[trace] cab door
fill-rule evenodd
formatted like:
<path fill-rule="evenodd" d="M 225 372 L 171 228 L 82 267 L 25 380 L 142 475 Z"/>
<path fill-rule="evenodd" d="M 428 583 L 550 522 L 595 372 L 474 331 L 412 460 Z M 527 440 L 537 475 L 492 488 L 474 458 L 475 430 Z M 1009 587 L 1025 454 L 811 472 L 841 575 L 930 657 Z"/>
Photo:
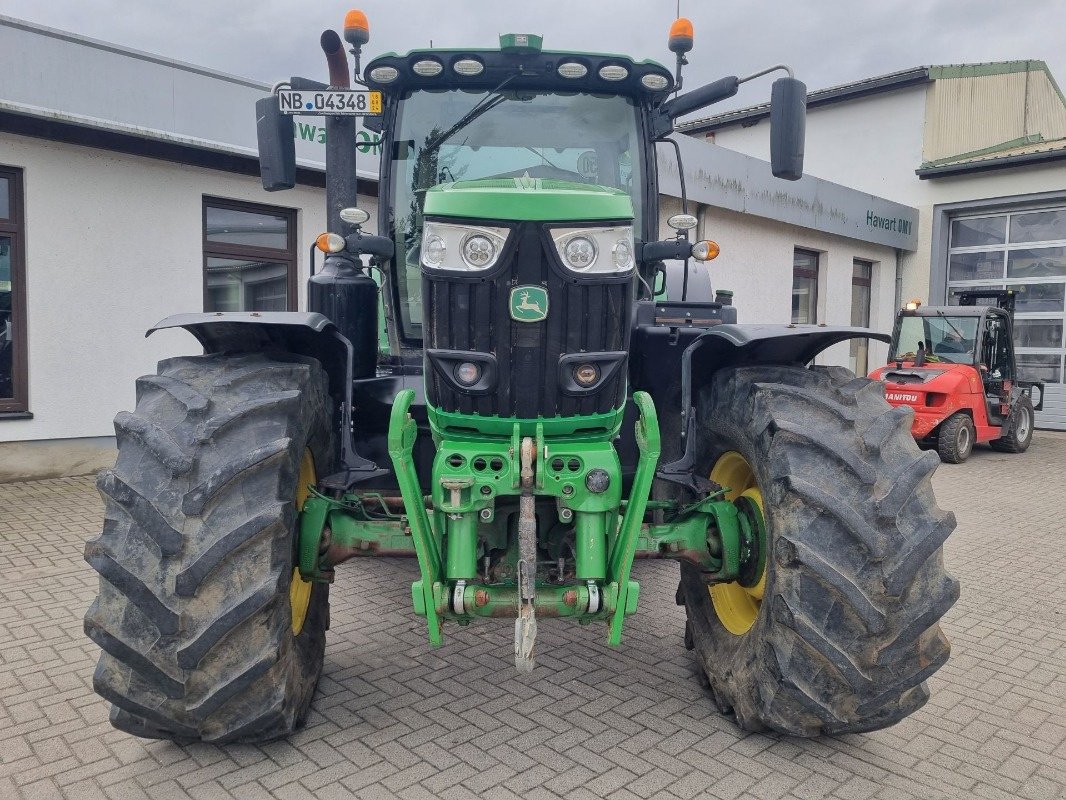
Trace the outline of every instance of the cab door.
<path fill-rule="evenodd" d="M 979 368 L 984 386 L 987 411 L 990 423 L 1002 426 L 1009 411 L 1010 392 L 1016 378 L 1016 372 L 1012 342 L 1011 320 L 1007 314 L 997 309 L 991 309 L 982 322 L 982 342 L 979 354 Z"/>

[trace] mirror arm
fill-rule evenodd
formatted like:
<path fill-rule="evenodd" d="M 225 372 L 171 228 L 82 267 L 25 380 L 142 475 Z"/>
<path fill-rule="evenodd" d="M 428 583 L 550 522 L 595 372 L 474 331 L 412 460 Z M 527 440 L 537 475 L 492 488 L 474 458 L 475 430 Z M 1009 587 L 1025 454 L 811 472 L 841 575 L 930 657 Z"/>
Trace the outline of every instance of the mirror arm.
<path fill-rule="evenodd" d="M 790 79 L 796 77 L 791 67 L 785 64 L 777 64 L 764 69 L 739 79 L 737 83 L 742 84 L 776 71 L 785 71 Z"/>

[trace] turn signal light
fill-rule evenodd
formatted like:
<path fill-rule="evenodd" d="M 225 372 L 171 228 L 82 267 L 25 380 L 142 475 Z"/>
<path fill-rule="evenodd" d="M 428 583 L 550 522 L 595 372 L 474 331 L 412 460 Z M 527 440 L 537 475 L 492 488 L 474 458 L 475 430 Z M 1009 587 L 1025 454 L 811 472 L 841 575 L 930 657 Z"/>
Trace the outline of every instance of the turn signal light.
<path fill-rule="evenodd" d="M 680 54 L 686 53 L 692 49 L 694 41 L 694 31 L 692 23 L 688 18 L 677 18 L 671 26 L 669 35 L 668 46 L 671 51 Z"/>
<path fill-rule="evenodd" d="M 720 248 L 718 244 L 711 240 L 701 240 L 693 244 L 692 249 L 692 257 L 699 261 L 707 261 L 712 260 L 720 254 Z"/>
<path fill-rule="evenodd" d="M 315 242 L 317 248 L 324 253 L 337 253 L 343 251 L 347 245 L 344 237 L 334 233 L 327 233 L 319 234 Z"/>

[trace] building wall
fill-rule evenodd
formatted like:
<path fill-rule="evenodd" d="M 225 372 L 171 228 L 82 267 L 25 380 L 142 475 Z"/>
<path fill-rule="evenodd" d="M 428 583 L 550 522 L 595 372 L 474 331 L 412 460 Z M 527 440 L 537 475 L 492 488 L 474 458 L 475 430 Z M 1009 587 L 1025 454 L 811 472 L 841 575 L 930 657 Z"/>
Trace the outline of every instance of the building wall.
<path fill-rule="evenodd" d="M 852 308 L 851 283 L 854 258 L 874 262 L 871 291 L 870 328 L 891 334 L 895 311 L 894 292 L 896 261 L 896 249 L 713 207 L 690 204 L 690 212 L 700 212 L 699 237 L 715 240 L 721 246 L 721 254 L 706 265 L 713 289 L 732 289 L 740 323 L 789 323 L 791 319 L 794 251 L 796 247 L 820 252 L 818 320 L 831 325 L 850 325 Z M 670 236 L 665 219 L 681 210 L 679 199 L 662 196 L 660 200 L 660 239 Z M 817 358 L 820 364 L 849 366 L 849 346 L 841 343 Z M 869 357 L 870 368 L 882 363 L 887 356 L 888 345 L 873 341 Z"/>
<path fill-rule="evenodd" d="M 873 262 L 870 328 L 890 334 L 894 317 L 894 290 L 896 251 L 890 248 L 718 209 L 707 209 L 703 233 L 721 246 L 721 255 L 710 263 L 711 280 L 715 288 L 732 289 L 740 323 L 789 323 L 791 319 L 793 254 L 796 247 L 820 252 L 818 321 L 831 325 L 851 325 L 851 285 L 853 260 L 857 258 Z M 821 364 L 849 365 L 848 344 L 840 344 L 827 351 L 816 360 Z M 885 361 L 888 346 L 874 341 L 870 353 L 870 368 Z"/>
<path fill-rule="evenodd" d="M 154 372 L 158 359 L 201 351 L 191 334 L 178 330 L 161 331 L 145 340 L 144 331 L 169 314 L 203 310 L 202 196 L 209 195 L 298 209 L 298 284 L 301 309 L 306 307 L 307 251 L 315 236 L 325 228 L 322 190 L 304 187 L 278 194 L 265 194 L 256 178 L 0 133 L 0 163 L 24 168 L 30 412 L 33 420 L 0 420 L 0 442 L 113 436 L 113 415 L 134 405 L 134 380 L 139 375 Z M 376 204 L 372 198 L 360 200 L 376 219 Z"/>
<path fill-rule="evenodd" d="M 821 178 L 914 207 L 914 171 L 922 161 L 923 127 L 925 116 L 926 86 L 916 86 L 900 90 L 808 110 L 807 115 L 804 172 Z M 769 119 L 764 119 L 750 127 L 734 126 L 715 132 L 713 141 L 721 146 L 769 161 Z"/>

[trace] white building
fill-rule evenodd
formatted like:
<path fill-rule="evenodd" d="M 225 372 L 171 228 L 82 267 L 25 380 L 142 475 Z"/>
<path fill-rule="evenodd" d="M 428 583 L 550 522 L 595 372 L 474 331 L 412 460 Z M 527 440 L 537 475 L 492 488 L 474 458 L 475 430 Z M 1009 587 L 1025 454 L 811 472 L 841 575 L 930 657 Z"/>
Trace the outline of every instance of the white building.
<path fill-rule="evenodd" d="M 254 104 L 271 86 L 0 16 L 0 52 L 10 55 L 0 73 L 0 480 L 89 472 L 114 458 L 113 416 L 134 405 L 134 381 L 163 358 L 197 351 L 194 339 L 181 330 L 143 333 L 161 318 L 181 311 L 306 308 L 307 252 L 324 227 L 323 148 L 319 122 L 302 117 L 297 128 L 298 188 L 274 195 L 261 190 L 255 153 Z M 890 193 L 891 187 L 850 187 L 813 156 L 808 176 L 795 184 L 773 179 L 765 161 L 681 136 L 688 196 L 702 219 L 701 234 L 719 241 L 723 254 L 709 266 L 714 287 L 734 289 L 741 322 L 861 323 L 887 332 L 897 303 L 899 268 L 919 246 L 919 212 Z M 845 343 L 819 359 L 864 370 L 885 358 L 884 345 L 850 348 Z M 376 217 L 376 154 L 369 133 L 361 132 L 366 159 L 361 166 L 361 204 Z M 664 218 L 678 208 L 679 180 L 673 151 L 659 153 Z M 870 216 L 895 221 L 895 227 L 866 225 Z"/>
<path fill-rule="evenodd" d="M 951 301 L 953 291 L 967 287 L 1018 288 L 1016 339 L 1021 377 L 1047 381 L 1043 413 L 1037 414 L 1037 426 L 1066 429 L 1066 390 L 1063 365 L 1066 281 L 1066 100 L 1043 61 L 1021 61 L 986 64 L 920 67 L 809 94 L 805 166 L 812 174 L 919 209 L 916 250 L 902 252 L 901 296 L 939 304 Z M 763 158 L 768 154 L 768 107 L 756 106 L 685 124 L 685 131 L 741 153 Z M 870 225 L 893 224 L 870 215 Z"/>

